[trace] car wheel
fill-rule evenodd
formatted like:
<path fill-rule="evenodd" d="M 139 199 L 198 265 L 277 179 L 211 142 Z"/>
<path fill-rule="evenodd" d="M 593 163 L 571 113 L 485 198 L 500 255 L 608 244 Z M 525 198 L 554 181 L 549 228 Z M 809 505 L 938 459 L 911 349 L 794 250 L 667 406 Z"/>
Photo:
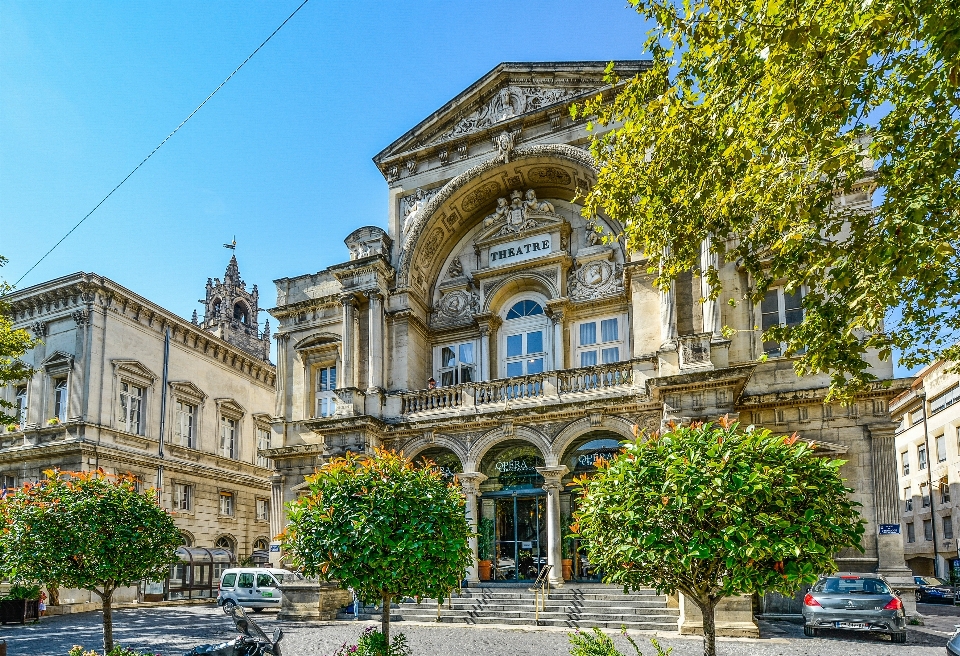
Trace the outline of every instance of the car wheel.
<path fill-rule="evenodd" d="M 918 602 L 922 602 L 923 598 L 923 596 L 920 590 L 917 590 L 915 594 L 917 603 Z"/>
<path fill-rule="evenodd" d="M 820 633 L 818 629 L 810 626 L 804 626 L 804 635 L 810 637 L 816 637 Z"/>
<path fill-rule="evenodd" d="M 261 607 L 260 607 L 256 607 L 252 609 L 254 613 L 260 613 L 265 609 Z"/>
<path fill-rule="evenodd" d="M 905 643 L 907 638 L 907 632 L 899 632 L 891 634 L 891 639 L 893 643 Z"/>
<path fill-rule="evenodd" d="M 237 607 L 237 603 L 231 599 L 226 599 L 222 605 L 223 609 L 226 614 L 232 614 L 233 610 Z"/>

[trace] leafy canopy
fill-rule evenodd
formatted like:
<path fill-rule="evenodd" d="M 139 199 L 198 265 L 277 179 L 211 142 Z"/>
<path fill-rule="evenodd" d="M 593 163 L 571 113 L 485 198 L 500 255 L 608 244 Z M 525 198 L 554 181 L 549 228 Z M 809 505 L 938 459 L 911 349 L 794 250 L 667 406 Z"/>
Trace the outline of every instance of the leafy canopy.
<path fill-rule="evenodd" d="M 158 506 L 151 491 L 138 493 L 133 476 L 110 476 L 101 472 L 61 472 L 52 470 L 45 472 L 45 479 L 37 484 L 27 483 L 0 502 L 0 540 L 4 545 L 4 573 L 11 577 L 28 581 L 55 582 L 62 586 L 91 590 L 101 595 L 109 595 L 117 587 L 137 584 L 142 579 L 165 577 L 167 567 L 176 560 L 175 550 L 183 541 L 170 515 Z"/>
<path fill-rule="evenodd" d="M 3 299 L 13 288 L 5 282 L 0 281 L 0 387 L 25 380 L 32 374 L 32 370 L 20 359 L 27 351 L 35 346 L 37 341 L 31 338 L 28 332 L 23 329 L 14 329 L 9 306 Z M 14 409 L 14 403 L 0 397 L 0 423 L 5 425 L 14 422 L 17 418 L 7 412 Z M 0 267 L 7 263 L 7 259 L 0 255 Z"/>
<path fill-rule="evenodd" d="M 839 473 L 842 461 L 817 457 L 814 446 L 757 429 L 741 430 L 737 423 L 726 422 L 674 428 L 661 436 L 626 444 L 623 451 L 599 469 L 594 477 L 576 479 L 581 498 L 573 531 L 587 541 L 591 561 L 613 582 L 632 589 L 650 586 L 671 594 L 679 591 L 695 599 L 716 601 L 726 596 L 774 591 L 790 594 L 804 583 L 815 582 L 820 574 L 836 570 L 832 555 L 846 548 L 859 548 L 864 526 Z"/>
<path fill-rule="evenodd" d="M 457 486 L 448 484 L 438 470 L 432 467 L 416 468 L 395 451 L 378 450 L 371 456 L 349 454 L 325 465 L 313 476 L 308 478 L 311 494 L 288 504 L 289 522 L 284 546 L 291 550 L 295 564 L 303 567 L 305 573 L 352 588 L 363 601 L 375 601 L 397 596 L 429 597 L 443 600 L 453 588 L 458 588 L 473 557 L 468 541 L 470 533 L 465 514 L 465 499 Z"/>
<path fill-rule="evenodd" d="M 625 226 L 630 246 L 645 253 L 662 286 L 679 273 L 699 266 L 701 241 L 713 234 L 712 250 L 742 265 L 754 281 L 741 298 L 727 294 L 727 302 L 759 301 L 770 286 L 783 284 L 790 293 L 805 288 L 803 323 L 772 329 L 763 338 L 787 343 L 798 373 L 831 372 L 833 396 L 845 397 L 875 379 L 868 362 L 871 348 L 886 360 L 898 348 L 907 367 L 940 357 L 960 361 L 960 259 L 957 252 L 960 220 L 960 5 L 954 0 L 858 0 L 854 1 L 630 0 L 639 14 L 655 22 L 645 44 L 653 56 L 651 70 L 627 82 L 623 92 L 610 102 L 597 98 L 572 111 L 615 128 L 594 138 L 591 149 L 599 168 L 598 182 L 587 196 L 586 215 L 602 210 Z M 716 270 L 704 272 L 721 294 Z M 871 212 L 869 193 L 879 190 Z"/>

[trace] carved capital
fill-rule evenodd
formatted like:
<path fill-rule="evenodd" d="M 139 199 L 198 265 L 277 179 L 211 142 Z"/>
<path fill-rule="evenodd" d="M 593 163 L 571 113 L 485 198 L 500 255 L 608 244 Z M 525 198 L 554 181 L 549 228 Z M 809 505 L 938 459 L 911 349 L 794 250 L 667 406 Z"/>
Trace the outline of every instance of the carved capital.
<path fill-rule="evenodd" d="M 556 493 L 562 491 L 562 479 L 570 470 L 564 465 L 552 467 L 537 467 L 536 469 L 544 479 L 543 489 L 550 493 Z"/>
<path fill-rule="evenodd" d="M 463 491 L 466 496 L 474 495 L 478 495 L 480 491 L 480 485 L 488 478 L 484 474 L 476 472 L 469 473 L 461 473 L 457 474 L 457 478 L 461 486 Z"/>
<path fill-rule="evenodd" d="M 83 309 L 78 309 L 72 313 L 72 317 L 77 325 L 77 326 L 81 326 L 87 324 L 90 320 L 90 314 L 89 310 Z"/>
<path fill-rule="evenodd" d="M 356 296 L 351 293 L 347 293 L 339 296 L 338 300 L 342 306 L 346 308 L 348 305 L 356 308 L 357 301 Z"/>

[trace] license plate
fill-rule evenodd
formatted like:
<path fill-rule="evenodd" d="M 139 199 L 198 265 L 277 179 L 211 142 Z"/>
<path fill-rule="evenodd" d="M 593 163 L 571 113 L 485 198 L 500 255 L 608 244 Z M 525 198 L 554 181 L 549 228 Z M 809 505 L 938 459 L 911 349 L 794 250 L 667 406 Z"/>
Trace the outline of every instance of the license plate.
<path fill-rule="evenodd" d="M 271 597 L 273 596 L 273 592 L 263 591 L 262 594 L 263 597 Z"/>
<path fill-rule="evenodd" d="M 861 629 L 867 626 L 865 623 L 851 622 L 836 622 L 836 628 Z"/>

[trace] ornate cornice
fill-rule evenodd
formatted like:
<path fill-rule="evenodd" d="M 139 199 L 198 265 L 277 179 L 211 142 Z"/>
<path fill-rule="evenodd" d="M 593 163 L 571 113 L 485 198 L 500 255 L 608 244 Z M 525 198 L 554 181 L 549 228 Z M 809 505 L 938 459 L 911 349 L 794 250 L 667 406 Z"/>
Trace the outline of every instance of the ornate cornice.
<path fill-rule="evenodd" d="M 15 324 L 29 325 L 40 319 L 47 322 L 55 318 L 69 317 L 78 311 L 112 313 L 160 335 L 169 327 L 172 341 L 202 355 L 220 362 L 258 384 L 273 388 L 275 384 L 276 371 L 274 366 L 219 338 L 111 280 L 93 273 L 80 272 L 8 294 L 4 299 L 10 306 Z"/>

